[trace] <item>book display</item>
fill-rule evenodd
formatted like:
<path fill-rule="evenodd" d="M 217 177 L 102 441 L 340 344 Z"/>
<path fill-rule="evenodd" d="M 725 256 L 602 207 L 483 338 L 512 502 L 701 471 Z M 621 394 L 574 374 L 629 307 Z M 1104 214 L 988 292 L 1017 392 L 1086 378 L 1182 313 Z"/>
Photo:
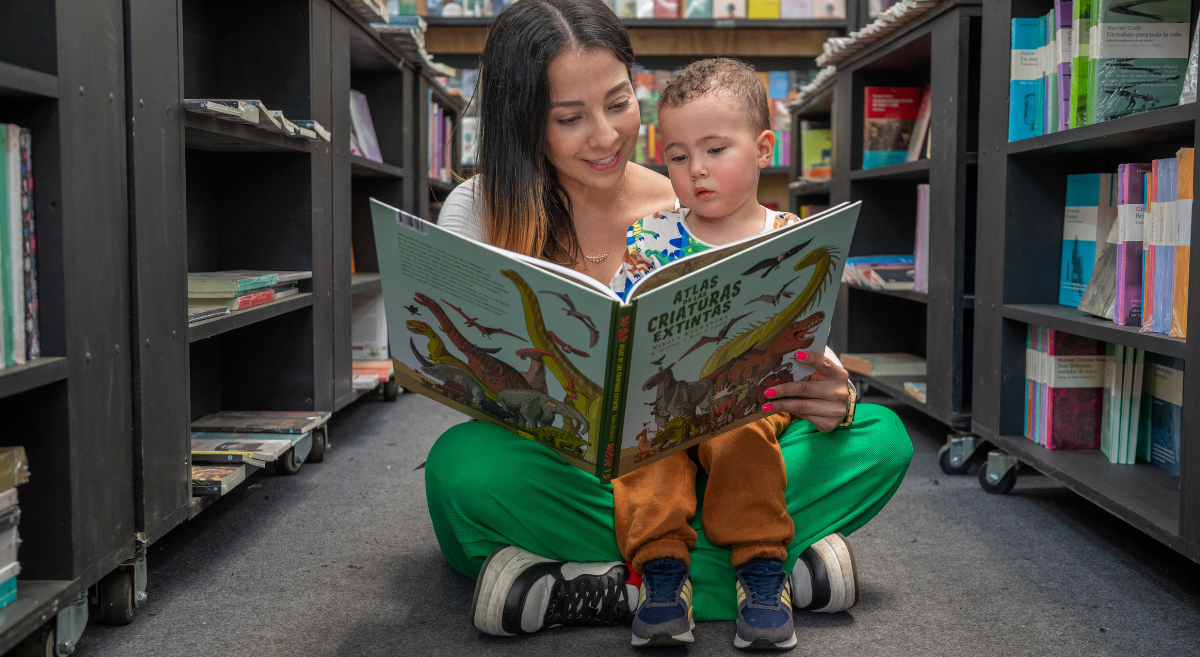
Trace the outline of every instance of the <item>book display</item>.
<path fill-rule="evenodd" d="M 687 23 L 706 21 L 734 21 L 783 23 L 789 27 L 817 27 L 845 22 L 848 11 L 857 12 L 861 3 L 856 0 L 606 0 L 610 8 L 631 28 L 650 23 L 656 27 L 678 23 L 681 28 Z M 489 21 L 510 4 L 512 0 L 416 0 L 410 3 L 402 0 L 395 3 L 395 13 L 402 15 L 423 15 L 432 25 L 477 24 L 481 21 Z"/>
<path fill-rule="evenodd" d="M 1047 1 L 986 3 L 980 114 L 979 172 L 978 223 L 973 430 L 994 448 L 1051 477 L 1144 532 L 1193 559 L 1200 558 L 1200 468 L 1189 468 L 1187 427 L 1200 426 L 1199 403 L 1187 401 L 1200 385 L 1186 361 L 1199 356 L 1186 340 L 1196 141 L 1195 104 L 1177 104 L 1199 3 L 1163 1 L 1148 13 L 1103 0 L 1068 4 Z M 1045 121 L 1046 110 L 1015 102 L 1010 94 L 1022 63 L 1010 55 L 1025 22 L 1044 22 L 1050 11 L 1073 13 L 1072 42 L 1068 128 L 1055 130 L 1033 130 L 1018 141 L 1009 130 Z M 1002 492 L 1013 485 L 1013 470 L 995 470 L 990 458 L 980 479 L 987 491 Z M 1145 31 L 1146 43 L 1121 43 L 1121 32 Z M 1152 58 L 1139 50 L 1144 44 L 1158 53 Z M 1061 34 L 1063 21 L 1048 21 Z M 1086 358 L 1088 367 L 1071 362 Z"/>
<path fill-rule="evenodd" d="M 856 371 L 854 379 L 914 407 L 958 431 L 969 428 L 972 409 L 970 381 L 974 306 L 977 121 L 981 18 L 979 2 L 902 3 L 880 7 L 881 12 L 904 12 L 904 20 L 887 19 L 889 28 L 872 36 L 858 30 L 852 47 L 838 37 L 827 40 L 825 61 L 836 60 L 836 67 L 826 67 L 792 104 L 793 149 L 808 161 L 809 144 L 826 144 L 821 133 L 806 138 L 806 132 L 823 125 L 830 127 L 831 175 L 827 180 L 805 176 L 803 167 L 792 166 L 791 207 L 796 212 L 846 201 L 862 201 L 859 230 L 849 253 L 829 341 L 837 353 L 906 353 L 928 362 L 928 373 L 922 379 L 882 378 Z M 905 389 L 905 382 L 924 383 L 923 398 Z"/>

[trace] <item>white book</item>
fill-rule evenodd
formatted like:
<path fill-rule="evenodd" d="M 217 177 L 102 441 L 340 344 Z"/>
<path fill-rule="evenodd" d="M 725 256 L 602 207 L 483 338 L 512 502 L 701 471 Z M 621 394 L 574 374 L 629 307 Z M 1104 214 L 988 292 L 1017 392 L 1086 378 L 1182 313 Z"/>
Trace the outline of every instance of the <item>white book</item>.
<path fill-rule="evenodd" d="M 22 365 L 26 361 L 24 285 L 23 227 L 21 203 L 20 142 L 20 127 L 10 123 L 6 133 L 7 183 L 10 279 L 11 284 L 8 293 L 8 301 L 11 305 L 12 321 L 12 331 L 8 337 L 12 342 L 15 365 Z"/>
<path fill-rule="evenodd" d="M 253 125 L 257 125 L 260 120 L 260 103 L 254 100 L 224 99 L 186 99 L 182 105 L 185 110 L 227 120 Z"/>
<path fill-rule="evenodd" d="M 636 18 L 654 18 L 654 0 L 636 0 Z"/>

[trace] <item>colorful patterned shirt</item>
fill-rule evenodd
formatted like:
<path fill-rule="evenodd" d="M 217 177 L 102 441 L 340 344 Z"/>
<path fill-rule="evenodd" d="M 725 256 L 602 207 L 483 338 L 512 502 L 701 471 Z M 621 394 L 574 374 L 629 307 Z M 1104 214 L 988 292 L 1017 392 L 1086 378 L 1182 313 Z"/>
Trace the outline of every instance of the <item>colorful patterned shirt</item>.
<path fill-rule="evenodd" d="M 610 283 L 610 288 L 624 298 L 636 282 L 653 270 L 676 260 L 720 245 L 707 243 L 694 236 L 687 224 L 688 208 L 680 208 L 673 210 L 657 212 L 640 220 L 631 226 L 627 233 L 627 247 L 622 264 Z M 798 217 L 790 213 L 767 210 L 762 233 L 799 221 Z"/>

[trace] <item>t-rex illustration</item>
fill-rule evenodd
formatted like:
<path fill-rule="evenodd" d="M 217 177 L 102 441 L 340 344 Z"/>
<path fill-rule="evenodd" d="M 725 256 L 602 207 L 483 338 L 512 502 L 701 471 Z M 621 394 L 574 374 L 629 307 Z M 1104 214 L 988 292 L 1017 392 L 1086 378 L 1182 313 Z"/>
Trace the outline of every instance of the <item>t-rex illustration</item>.
<path fill-rule="evenodd" d="M 782 299 L 794 297 L 794 293 L 786 291 L 786 288 L 800 277 L 796 277 L 784 284 L 777 294 L 773 295 L 762 295 L 748 301 L 745 305 L 760 301 L 769 303 L 773 306 L 777 305 Z"/>
<path fill-rule="evenodd" d="M 485 387 L 497 393 L 502 390 L 515 388 L 522 389 L 528 388 L 528 383 L 518 370 L 478 348 L 461 334 L 438 304 L 431 298 L 421 293 L 415 293 L 414 300 L 419 304 L 423 305 L 433 313 L 450 342 L 466 355 L 469 369 L 483 380 Z"/>
<path fill-rule="evenodd" d="M 560 298 L 569 307 L 564 309 L 568 317 L 573 317 L 580 320 L 589 331 L 589 348 L 595 347 L 599 337 L 599 332 L 590 316 L 582 313 L 577 310 L 569 295 L 552 291 L 544 290 L 538 292 L 542 294 L 550 294 Z"/>
<path fill-rule="evenodd" d="M 731 360 L 723 367 L 703 378 L 713 381 L 717 387 L 753 385 L 767 375 L 780 369 L 783 360 L 787 355 L 811 346 L 815 339 L 815 333 L 825 318 L 824 312 L 817 312 L 803 320 L 792 323 L 772 339 L 765 348 L 751 348 L 746 352 Z"/>
<path fill-rule="evenodd" d="M 579 435 L 588 433 L 590 425 L 586 418 L 571 405 L 534 390 L 520 389 L 500 390 L 497 399 L 498 403 L 516 415 L 518 427 L 533 428 L 551 426 L 556 415 L 563 415 L 565 427 Z"/>
<path fill-rule="evenodd" d="M 446 348 L 440 336 L 427 323 L 417 320 L 406 320 L 406 327 L 411 333 L 423 336 L 428 339 L 427 347 L 429 358 L 435 364 L 443 364 L 455 366 L 467 373 L 474 379 L 477 384 L 484 387 L 486 395 L 491 398 L 495 398 L 495 392 L 488 387 L 485 381 L 476 374 L 467 364 L 450 353 Z M 418 353 L 415 343 L 410 337 L 410 345 L 415 355 Z"/>
<path fill-rule="evenodd" d="M 696 408 L 708 405 L 715 391 L 714 382 L 705 380 L 695 382 L 677 381 L 673 375 L 673 364 L 665 368 L 659 367 L 659 371 L 648 379 L 642 386 L 643 392 L 657 387 L 653 411 L 659 431 L 663 431 L 673 417 L 690 416 L 696 412 Z"/>
<path fill-rule="evenodd" d="M 689 354 L 700 347 L 713 342 L 719 343 L 725 339 L 729 331 L 736 322 L 750 315 L 752 313 L 746 313 L 731 320 L 720 330 L 716 336 L 703 336 L 678 359 L 681 360 Z"/>
<path fill-rule="evenodd" d="M 747 276 L 761 269 L 766 269 L 760 278 L 765 278 L 772 272 L 780 268 L 785 260 L 797 254 L 811 242 L 811 239 L 797 245 L 775 257 L 762 260 L 751 267 L 741 275 Z"/>
<path fill-rule="evenodd" d="M 493 334 L 501 334 L 510 336 L 518 339 L 522 341 L 528 341 L 523 338 L 504 329 L 486 327 L 479 323 L 477 318 L 471 318 L 461 309 L 448 302 L 443 299 L 443 303 L 455 310 L 466 320 L 466 326 L 475 328 L 480 331 L 483 336 L 490 339 Z"/>

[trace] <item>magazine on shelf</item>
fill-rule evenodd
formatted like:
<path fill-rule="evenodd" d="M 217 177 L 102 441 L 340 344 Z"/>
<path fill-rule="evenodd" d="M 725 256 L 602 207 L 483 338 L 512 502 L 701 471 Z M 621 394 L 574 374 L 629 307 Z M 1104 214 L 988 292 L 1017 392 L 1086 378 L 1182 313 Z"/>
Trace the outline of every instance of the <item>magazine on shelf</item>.
<path fill-rule="evenodd" d="M 192 496 L 222 496 L 244 481 L 247 474 L 247 464 L 195 464 L 191 465 Z"/>
<path fill-rule="evenodd" d="M 309 432 L 327 422 L 331 416 L 331 412 L 313 411 L 223 411 L 205 416 L 191 423 L 192 431 L 274 433 L 301 434 Z"/>
<path fill-rule="evenodd" d="M 193 463 L 244 463 L 260 467 L 279 458 L 299 440 L 293 438 L 281 438 L 281 434 L 260 432 L 251 433 L 191 431 L 191 453 Z"/>
<path fill-rule="evenodd" d="M 824 349 L 844 259 L 852 238 L 860 206 L 843 204 L 809 220 L 680 259 L 648 274 L 630 289 L 627 303 L 606 286 L 571 270 L 463 238 L 372 199 L 372 213 L 396 383 L 474 417 L 551 446 L 570 463 L 607 481 L 710 437 L 768 415 L 758 411 L 768 388 L 808 376 L 813 370 L 795 358 L 796 351 Z"/>

